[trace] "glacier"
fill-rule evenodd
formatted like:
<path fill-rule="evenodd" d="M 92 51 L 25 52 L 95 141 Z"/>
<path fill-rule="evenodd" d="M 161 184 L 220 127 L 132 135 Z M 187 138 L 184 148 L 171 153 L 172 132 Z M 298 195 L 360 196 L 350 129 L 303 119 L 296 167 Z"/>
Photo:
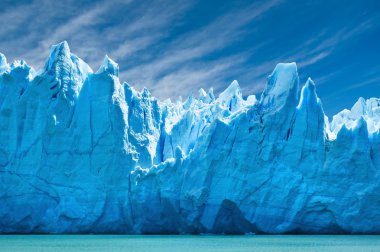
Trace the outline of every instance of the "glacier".
<path fill-rule="evenodd" d="M 0 233 L 112 233 L 135 234 L 244 234 L 249 233 L 282 234 L 287 233 L 332 234 L 367 234 L 380 233 L 380 98 L 359 99 L 350 110 L 344 110 L 329 120 L 323 110 L 314 82 L 310 79 L 300 88 L 296 63 L 281 63 L 275 67 L 260 98 L 253 95 L 243 97 L 238 82 L 234 81 L 227 89 L 217 96 L 210 90 L 202 90 L 183 101 L 159 100 L 153 97 L 147 89 L 137 91 L 127 83 L 120 83 L 118 65 L 106 55 L 101 67 L 95 72 L 82 60 L 71 52 L 66 41 L 52 47 L 50 56 L 41 70 L 36 71 L 23 60 L 8 64 L 4 54 L 0 55 Z"/>

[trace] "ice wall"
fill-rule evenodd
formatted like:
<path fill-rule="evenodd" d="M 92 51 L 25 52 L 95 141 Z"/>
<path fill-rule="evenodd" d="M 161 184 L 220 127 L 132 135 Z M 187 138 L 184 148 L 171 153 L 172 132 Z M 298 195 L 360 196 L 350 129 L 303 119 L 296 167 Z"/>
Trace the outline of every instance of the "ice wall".
<path fill-rule="evenodd" d="M 212 233 L 240 234 L 249 233 L 380 233 L 380 135 L 380 100 L 376 98 L 365 100 L 361 97 L 351 110 L 341 111 L 330 120 L 325 116 L 313 82 L 310 78 L 300 89 L 296 63 L 278 64 L 268 79 L 267 85 L 259 99 L 252 95 L 245 99 L 236 80 L 219 96 L 201 89 L 198 96 L 191 96 L 185 101 L 160 101 L 151 96 L 147 88 L 139 92 L 126 83 L 120 83 L 118 65 L 107 56 L 98 71 L 93 72 L 89 66 L 71 52 L 66 41 L 52 47 L 50 56 L 42 70 L 36 72 L 22 60 L 9 65 L 4 55 L 0 56 L 0 233 L 129 233 L 133 234 Z"/>

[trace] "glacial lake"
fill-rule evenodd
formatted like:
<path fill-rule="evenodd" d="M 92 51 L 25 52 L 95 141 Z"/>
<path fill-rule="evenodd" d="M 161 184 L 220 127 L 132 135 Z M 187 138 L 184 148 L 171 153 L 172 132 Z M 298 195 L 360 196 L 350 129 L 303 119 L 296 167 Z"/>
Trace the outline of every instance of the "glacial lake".
<path fill-rule="evenodd" d="M 306 236 L 302 235 L 260 236 L 158 236 L 138 236 L 116 235 L 0 235 L 0 251 L 14 252 L 23 251 L 33 252 L 56 251 L 73 251 L 84 252 L 89 251 L 93 252 L 100 251 L 157 252 L 167 251 L 172 252 L 207 252 L 211 251 L 220 252 L 230 252 L 234 251 L 243 252 L 290 251 L 294 252 L 301 251 L 305 251 L 309 252 L 316 251 L 341 251 L 346 252 L 361 251 L 363 252 L 380 251 L 380 236 Z"/>

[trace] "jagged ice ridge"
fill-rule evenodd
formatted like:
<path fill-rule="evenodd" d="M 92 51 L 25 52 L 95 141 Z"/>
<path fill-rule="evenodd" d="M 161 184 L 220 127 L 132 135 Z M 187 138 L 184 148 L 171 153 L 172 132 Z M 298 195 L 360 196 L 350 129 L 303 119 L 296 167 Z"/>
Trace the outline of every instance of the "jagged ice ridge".
<path fill-rule="evenodd" d="M 201 89 L 197 97 L 191 96 L 184 102 L 160 101 L 152 97 L 147 88 L 139 92 L 126 83 L 120 83 L 118 65 L 106 56 L 102 65 L 95 74 L 83 60 L 71 53 L 67 43 L 63 42 L 52 47 L 50 56 L 42 70 L 36 72 L 22 60 L 9 65 L 0 53 L 0 233 L 129 233 L 133 234 L 208 233 L 245 234 L 251 233 L 380 233 L 380 100 L 376 98 L 365 100 L 361 97 L 350 110 L 344 110 L 329 120 L 325 115 L 314 84 L 310 78 L 300 91 L 296 63 L 278 64 L 268 79 L 266 88 L 258 99 L 253 94 L 244 100 L 236 80 L 217 97 Z"/>

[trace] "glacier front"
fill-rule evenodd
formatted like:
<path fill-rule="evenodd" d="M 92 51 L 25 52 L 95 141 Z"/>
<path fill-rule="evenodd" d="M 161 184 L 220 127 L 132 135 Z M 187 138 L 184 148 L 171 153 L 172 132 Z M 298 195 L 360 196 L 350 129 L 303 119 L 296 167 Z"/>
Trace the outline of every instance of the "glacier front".
<path fill-rule="evenodd" d="M 138 234 L 198 234 L 203 233 L 226 234 L 265 233 L 273 234 L 288 233 L 335 234 L 346 233 L 380 233 L 380 98 L 359 99 L 350 110 L 344 110 L 333 117 L 331 121 L 325 116 L 315 85 L 310 78 L 300 90 L 296 63 L 278 64 L 269 78 L 261 97 L 249 96 L 245 99 L 236 80 L 223 92 L 216 97 L 212 91 L 201 90 L 184 101 L 160 101 L 154 98 L 146 88 L 139 92 L 126 83 L 119 83 L 119 66 L 107 56 L 96 73 L 87 64 L 71 52 L 66 41 L 52 47 L 51 54 L 42 70 L 37 72 L 23 61 L 8 64 L 4 55 L 0 55 L 0 233 L 115 233 Z"/>

